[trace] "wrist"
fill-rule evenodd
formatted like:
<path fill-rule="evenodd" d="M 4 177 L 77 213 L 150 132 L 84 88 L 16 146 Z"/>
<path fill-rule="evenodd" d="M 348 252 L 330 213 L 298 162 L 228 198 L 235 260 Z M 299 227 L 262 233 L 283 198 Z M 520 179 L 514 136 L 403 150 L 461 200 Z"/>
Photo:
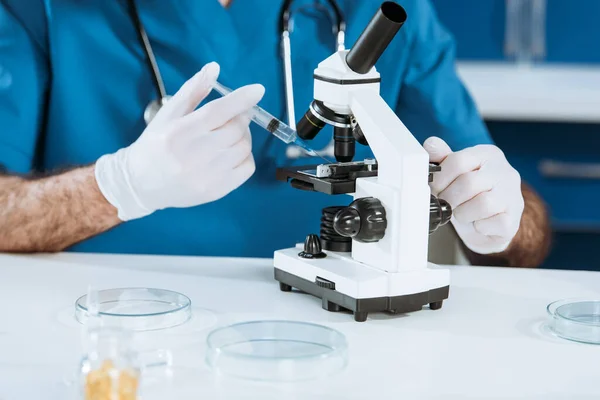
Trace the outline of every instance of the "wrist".
<path fill-rule="evenodd" d="M 496 244 L 492 245 L 485 245 L 471 244 L 463 240 L 464 246 L 474 253 L 481 255 L 491 256 L 492 255 L 500 255 L 508 250 L 511 244 L 511 240 L 505 243 Z"/>
<path fill-rule="evenodd" d="M 465 224 L 457 222 L 454 215 L 451 220 L 455 230 L 458 236 L 466 249 L 476 254 L 488 256 L 501 254 L 507 250 L 512 241 L 506 238 L 502 238 L 498 236 L 490 237 L 478 231 L 473 223 Z"/>
<path fill-rule="evenodd" d="M 107 202 L 111 204 L 117 211 L 118 218 L 122 221 L 126 221 L 141 218 L 150 214 L 154 211 L 144 206 L 136 194 L 131 182 L 127 166 L 128 148 L 123 148 L 114 153 L 101 156 L 97 161 L 94 168 L 95 179 L 100 192 Z"/>
<path fill-rule="evenodd" d="M 95 174 L 95 165 L 86 168 L 86 181 L 88 182 L 87 186 L 94 201 L 97 204 L 104 210 L 105 210 L 105 214 L 109 216 L 117 222 L 121 221 L 118 216 L 118 211 L 116 207 L 107 200 L 99 186 Z"/>

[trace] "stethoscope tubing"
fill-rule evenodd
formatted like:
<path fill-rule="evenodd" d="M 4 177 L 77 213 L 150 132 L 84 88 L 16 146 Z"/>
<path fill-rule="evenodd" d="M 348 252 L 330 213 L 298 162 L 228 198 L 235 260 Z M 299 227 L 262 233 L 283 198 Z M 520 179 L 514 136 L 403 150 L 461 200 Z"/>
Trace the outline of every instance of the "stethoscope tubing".
<path fill-rule="evenodd" d="M 283 4 L 280 13 L 280 21 L 279 26 L 281 38 L 282 54 L 284 70 L 284 80 L 286 103 L 286 108 L 288 120 L 288 124 L 296 130 L 295 106 L 293 88 L 293 77 L 291 51 L 291 27 L 292 13 L 291 9 L 293 0 L 286 0 Z M 346 23 L 340 8 L 336 0 L 328 0 L 330 7 L 333 11 L 335 20 L 333 32 L 336 36 L 336 50 L 341 51 L 345 49 L 345 37 Z M 305 154 L 303 150 L 294 146 L 288 146 L 286 149 L 286 154 L 288 158 L 297 158 L 301 157 Z M 333 155 L 333 140 L 324 148 L 318 152 L 323 155 Z"/>
<path fill-rule="evenodd" d="M 163 78 L 157 63 L 156 58 L 144 26 L 140 18 L 140 13 L 134 0 L 128 0 L 130 15 L 133 21 L 137 31 L 139 39 L 143 46 L 146 57 L 146 61 L 150 70 L 152 71 L 152 78 L 160 100 L 167 97 L 167 93 L 165 87 Z"/>
<path fill-rule="evenodd" d="M 158 97 L 148 105 L 144 113 L 145 121 L 149 124 L 164 102 L 170 98 L 166 90 L 163 78 L 152 47 L 139 13 L 135 0 L 128 0 L 128 7 L 129 13 L 137 32 L 139 40 L 145 53 L 145 61 L 151 73 L 153 81 Z M 284 80 L 286 104 L 288 123 L 292 129 L 296 129 L 295 106 L 294 102 L 292 60 L 291 54 L 290 23 L 292 16 L 291 6 L 294 0 L 285 0 L 281 8 L 279 25 L 284 69 Z M 334 31 L 336 38 L 336 51 L 344 50 L 346 23 L 340 8 L 336 0 L 327 0 L 333 12 L 335 18 Z M 287 155 L 291 158 L 298 158 L 303 153 L 298 149 L 288 148 Z"/>

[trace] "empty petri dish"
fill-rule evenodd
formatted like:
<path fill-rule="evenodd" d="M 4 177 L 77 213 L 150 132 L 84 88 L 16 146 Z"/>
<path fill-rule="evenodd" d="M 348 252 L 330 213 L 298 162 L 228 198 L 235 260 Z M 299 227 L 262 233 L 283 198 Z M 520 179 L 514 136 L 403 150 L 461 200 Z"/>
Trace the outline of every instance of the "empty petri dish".
<path fill-rule="evenodd" d="M 98 291 L 94 294 L 98 316 L 104 326 L 114 327 L 134 331 L 143 331 L 165 329 L 180 325 L 188 321 L 191 316 L 191 300 L 183 294 L 170 290 L 147 288 L 118 288 Z M 75 316 L 80 323 L 85 324 L 88 319 L 88 293 L 76 300 L 75 307 Z"/>
<path fill-rule="evenodd" d="M 566 299 L 552 302 L 547 306 L 547 310 L 549 319 L 549 327 L 552 332 L 559 337 L 573 341 L 591 344 L 600 344 L 600 300 L 596 299 Z"/>
<path fill-rule="evenodd" d="M 324 378 L 340 371 L 347 366 L 348 345 L 345 336 L 341 333 L 328 327 L 309 323 L 289 321 L 251 321 L 239 323 L 217 329 L 208 334 L 206 361 L 215 373 L 238 378 L 263 381 L 297 381 Z"/>

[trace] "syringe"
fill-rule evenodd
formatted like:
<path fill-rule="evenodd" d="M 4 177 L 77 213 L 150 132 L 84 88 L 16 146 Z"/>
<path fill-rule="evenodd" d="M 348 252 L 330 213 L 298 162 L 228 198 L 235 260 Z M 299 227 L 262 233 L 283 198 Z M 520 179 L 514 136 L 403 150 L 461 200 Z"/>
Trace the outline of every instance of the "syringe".
<path fill-rule="evenodd" d="M 292 143 L 302 148 L 310 155 L 319 157 L 330 163 L 330 161 L 320 155 L 303 141 L 302 139 L 298 137 L 297 132 L 286 124 L 269 113 L 258 105 L 257 105 L 252 108 L 251 115 L 252 113 L 251 120 L 287 144 L 291 144 Z M 220 95 L 225 96 L 233 91 L 218 82 L 215 82 L 214 88 Z"/>

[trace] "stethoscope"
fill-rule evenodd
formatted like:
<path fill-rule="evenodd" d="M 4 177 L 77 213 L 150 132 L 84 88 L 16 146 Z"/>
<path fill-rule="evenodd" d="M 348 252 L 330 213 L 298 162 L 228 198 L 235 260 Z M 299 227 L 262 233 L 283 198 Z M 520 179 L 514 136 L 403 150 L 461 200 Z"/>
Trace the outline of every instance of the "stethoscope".
<path fill-rule="evenodd" d="M 128 0 L 130 14 L 138 34 L 138 38 L 144 50 L 148 67 L 152 74 L 153 81 L 158 97 L 150 102 L 144 110 L 144 121 L 149 124 L 161 108 L 172 96 L 167 94 L 161 72 L 159 68 L 150 42 L 141 19 L 135 0 Z M 285 0 L 281 8 L 279 25 L 284 69 L 285 92 L 287 117 L 289 125 L 294 129 L 296 125 L 295 120 L 292 65 L 291 58 L 291 47 L 290 36 L 293 29 L 293 14 L 292 10 L 293 0 Z M 346 21 L 336 0 L 327 0 L 330 10 L 320 2 L 315 1 L 311 6 L 325 12 L 332 18 L 332 30 L 336 38 L 336 51 L 344 50 L 345 44 Z M 301 149 L 289 146 L 286 153 L 289 158 L 298 158 L 305 154 Z M 319 152 L 333 155 L 333 143 Z M 309 5 L 298 7 L 294 12 L 305 10 Z"/>
<path fill-rule="evenodd" d="M 172 96 L 167 95 L 162 75 L 159 68 L 151 45 L 143 24 L 141 21 L 140 16 L 135 0 L 128 0 L 129 12 L 137 31 L 139 40 L 144 50 L 148 67 L 152 73 L 153 83 L 157 91 L 158 97 L 150 102 L 144 110 L 144 119 L 147 125 L 151 122 L 161 108 Z"/>
<path fill-rule="evenodd" d="M 289 126 L 296 130 L 295 110 L 293 88 L 293 80 L 291 56 L 291 46 L 290 35 L 293 29 L 293 15 L 291 9 L 293 0 L 286 0 L 282 6 L 280 14 L 280 30 L 283 62 L 284 66 L 284 74 L 287 116 Z M 332 20 L 332 29 L 333 33 L 336 37 L 336 51 L 340 51 L 345 49 L 345 41 L 346 23 L 342 12 L 336 0 L 327 0 L 330 10 L 321 3 L 315 1 L 312 6 L 315 8 L 326 12 Z M 295 146 L 288 146 L 286 149 L 286 156 L 292 159 L 302 157 L 306 154 L 303 150 Z M 334 144 L 333 139 L 324 148 L 317 151 L 320 155 L 334 157 Z M 310 7 L 306 5 L 298 8 L 295 12 L 300 11 Z"/>

